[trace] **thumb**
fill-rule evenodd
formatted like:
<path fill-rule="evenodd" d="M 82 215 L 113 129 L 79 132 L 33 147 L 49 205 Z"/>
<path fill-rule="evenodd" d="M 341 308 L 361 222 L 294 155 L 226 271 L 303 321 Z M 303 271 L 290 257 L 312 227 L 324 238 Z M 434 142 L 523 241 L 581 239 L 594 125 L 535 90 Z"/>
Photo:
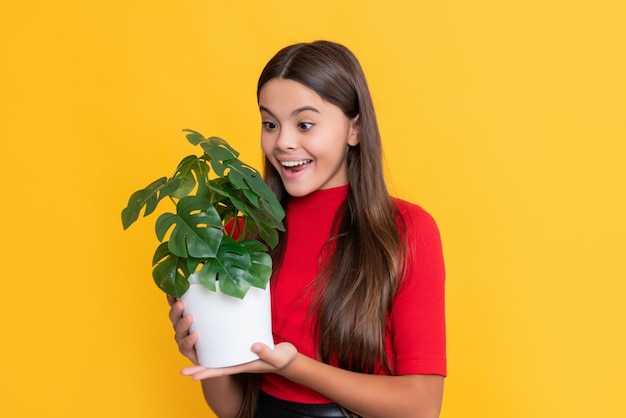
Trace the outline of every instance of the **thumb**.
<path fill-rule="evenodd" d="M 263 361 L 278 369 L 282 369 L 291 363 L 295 358 L 297 354 L 296 348 L 291 343 L 283 343 L 277 344 L 273 350 L 263 343 L 257 342 L 252 345 L 251 350 Z"/>
<path fill-rule="evenodd" d="M 271 351 L 271 350 L 267 345 L 263 343 L 257 342 L 252 345 L 251 350 L 253 353 L 257 354 L 261 359 L 263 354 L 267 355 L 267 351 Z"/>

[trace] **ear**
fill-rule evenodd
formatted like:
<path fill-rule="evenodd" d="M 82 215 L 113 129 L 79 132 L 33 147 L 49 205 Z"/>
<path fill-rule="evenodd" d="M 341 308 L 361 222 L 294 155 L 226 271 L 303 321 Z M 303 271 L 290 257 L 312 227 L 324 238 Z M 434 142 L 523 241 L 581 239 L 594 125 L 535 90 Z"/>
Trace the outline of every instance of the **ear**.
<path fill-rule="evenodd" d="M 349 121 L 348 141 L 348 145 L 355 146 L 359 144 L 360 140 L 360 119 L 358 115 Z"/>

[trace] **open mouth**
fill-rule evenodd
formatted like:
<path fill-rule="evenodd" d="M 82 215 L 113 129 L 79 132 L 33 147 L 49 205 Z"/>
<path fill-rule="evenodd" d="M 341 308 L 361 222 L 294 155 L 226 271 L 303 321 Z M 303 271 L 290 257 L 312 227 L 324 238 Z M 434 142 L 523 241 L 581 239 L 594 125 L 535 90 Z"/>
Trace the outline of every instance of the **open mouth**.
<path fill-rule="evenodd" d="M 294 172 L 300 171 L 304 169 L 310 165 L 312 161 L 307 159 L 308 160 L 286 161 L 279 162 L 286 170 Z"/>

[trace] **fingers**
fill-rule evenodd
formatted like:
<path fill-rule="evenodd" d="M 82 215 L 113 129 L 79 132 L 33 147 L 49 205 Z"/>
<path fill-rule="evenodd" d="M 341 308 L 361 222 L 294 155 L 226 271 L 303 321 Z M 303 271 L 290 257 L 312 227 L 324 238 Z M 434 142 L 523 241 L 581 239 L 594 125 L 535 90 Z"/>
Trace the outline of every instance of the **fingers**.
<path fill-rule="evenodd" d="M 170 301 L 170 297 L 168 297 L 168 303 L 170 303 L 169 320 L 174 324 L 183 316 L 184 308 L 184 304 L 182 300 L 178 300 L 174 299 L 171 304 Z"/>
<path fill-rule="evenodd" d="M 196 365 L 197 366 L 188 367 L 181 370 L 181 374 L 187 376 L 191 376 L 195 374 L 204 370 L 208 370 L 206 368 L 202 366 Z"/>
<path fill-rule="evenodd" d="M 170 296 L 167 299 L 170 305 L 169 318 L 172 323 L 175 332 L 174 337 L 175 340 L 181 353 L 195 364 L 198 364 L 197 355 L 195 349 L 195 344 L 197 340 L 197 333 L 189 333 L 190 327 L 193 321 L 192 315 L 188 315 L 184 316 L 184 303 Z"/>
<path fill-rule="evenodd" d="M 234 366 L 215 368 L 208 368 L 198 365 L 182 369 L 181 374 L 185 376 L 190 376 L 194 380 L 199 380 L 224 376 L 241 374 L 242 373 L 262 373 L 274 371 L 274 367 L 271 365 L 261 360 L 255 360 L 250 362 Z M 252 347 L 259 345 L 270 351 L 272 350 L 263 344 L 257 343 Z"/>
<path fill-rule="evenodd" d="M 172 323 L 175 333 L 175 339 L 179 345 L 185 337 L 189 336 L 189 330 L 193 319 L 191 315 L 183 316 L 184 309 L 184 305 L 182 301 L 175 301 L 171 306 L 169 313 L 169 318 Z"/>
<path fill-rule="evenodd" d="M 188 336 L 184 338 L 178 343 L 179 351 L 193 363 L 197 365 L 198 361 L 197 354 L 195 349 L 195 345 L 197 341 L 197 333 L 193 333 L 188 335 Z"/>
<path fill-rule="evenodd" d="M 277 344 L 273 350 L 266 345 L 261 343 L 254 343 L 251 349 L 262 361 L 272 366 L 275 370 L 277 372 L 288 366 L 295 358 L 297 354 L 296 348 L 291 343 L 283 343 Z"/>
<path fill-rule="evenodd" d="M 191 367 L 188 367 L 181 370 L 181 374 L 184 376 L 190 376 L 194 380 L 200 380 L 233 374 L 236 373 L 229 373 L 228 368 L 206 368 L 202 366 L 195 366 Z"/>
<path fill-rule="evenodd" d="M 297 355 L 297 351 L 293 345 L 289 343 L 283 343 L 276 345 L 274 350 L 270 349 L 267 345 L 260 343 L 254 343 L 251 349 L 260 359 L 247 363 L 230 367 L 216 368 L 206 368 L 202 366 L 195 366 L 182 369 L 181 374 L 187 376 L 191 376 L 193 380 L 197 380 L 244 373 L 279 373 L 292 363 Z"/>
<path fill-rule="evenodd" d="M 199 380 L 218 377 L 222 376 L 235 375 L 243 373 L 264 373 L 272 370 L 272 367 L 259 360 L 235 366 L 218 368 L 206 368 L 202 366 L 194 366 L 185 368 L 181 370 L 181 374 L 185 376 L 189 376 L 194 380 Z"/>
<path fill-rule="evenodd" d="M 190 314 L 178 317 L 173 323 L 173 327 L 175 332 L 175 338 L 177 342 L 179 342 L 188 335 L 191 325 L 193 321 L 193 316 Z"/>

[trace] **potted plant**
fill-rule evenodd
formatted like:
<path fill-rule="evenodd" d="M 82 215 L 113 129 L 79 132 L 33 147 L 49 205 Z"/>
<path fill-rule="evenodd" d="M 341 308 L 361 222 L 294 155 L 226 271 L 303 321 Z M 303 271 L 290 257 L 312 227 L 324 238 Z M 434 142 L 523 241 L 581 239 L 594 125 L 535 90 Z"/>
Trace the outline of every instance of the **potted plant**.
<path fill-rule="evenodd" d="M 200 156 L 190 155 L 181 161 L 171 177 L 161 177 L 132 195 L 122 213 L 122 222 L 125 230 L 138 219 L 142 211 L 144 217 L 150 215 L 165 198 L 174 204 L 176 211 L 161 214 L 156 221 L 156 236 L 160 242 L 154 254 L 152 276 L 158 287 L 167 294 L 185 300 L 185 314 L 192 313 L 195 319 L 191 330 L 200 333 L 196 347 L 200 364 L 207 367 L 222 367 L 252 361 L 257 357 L 249 350 L 253 342 L 260 341 L 272 347 L 270 299 L 268 282 L 272 272 L 272 261 L 267 251 L 278 244 L 278 231 L 284 231 L 282 207 L 257 170 L 238 159 L 239 153 L 224 140 L 216 137 L 205 138 L 201 133 L 185 129 L 187 141 L 201 147 L 203 152 Z"/>

